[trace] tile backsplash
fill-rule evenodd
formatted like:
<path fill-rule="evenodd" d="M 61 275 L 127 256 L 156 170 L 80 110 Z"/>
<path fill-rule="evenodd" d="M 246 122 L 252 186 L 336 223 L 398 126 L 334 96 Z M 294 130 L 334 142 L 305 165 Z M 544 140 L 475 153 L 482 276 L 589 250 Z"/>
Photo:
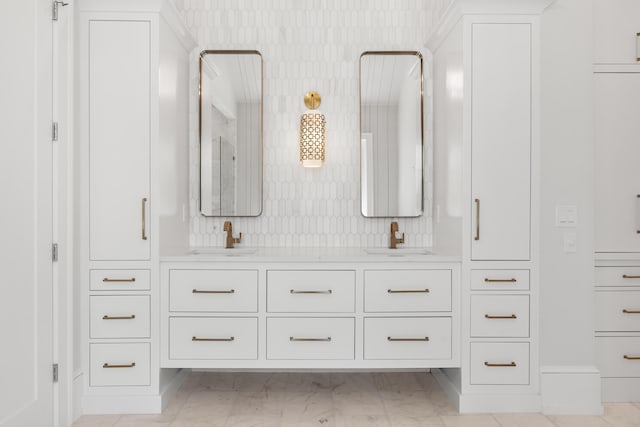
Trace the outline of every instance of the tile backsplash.
<path fill-rule="evenodd" d="M 423 47 L 431 28 L 449 4 L 448 0 L 173 0 L 198 43 L 198 51 L 192 54 L 190 133 L 190 245 L 195 246 L 222 246 L 224 241 L 222 226 L 225 218 L 202 217 L 199 212 L 199 160 L 197 98 L 197 53 L 204 49 L 254 49 L 262 52 L 264 63 L 264 148 L 263 209 L 261 217 L 232 218 L 235 232 L 243 232 L 242 246 L 273 247 L 382 247 L 388 244 L 390 218 L 365 218 L 360 214 L 359 139 L 359 56 L 366 50 L 416 50 L 426 53 Z M 425 55 L 425 151 L 424 216 L 417 218 L 398 218 L 400 231 L 406 234 L 406 247 L 432 246 L 432 106 L 429 56 Z M 300 116 L 305 109 L 302 96 L 312 89 L 322 95 L 321 109 L 327 121 L 326 161 L 320 169 L 304 169 L 298 161 L 298 136 Z"/>

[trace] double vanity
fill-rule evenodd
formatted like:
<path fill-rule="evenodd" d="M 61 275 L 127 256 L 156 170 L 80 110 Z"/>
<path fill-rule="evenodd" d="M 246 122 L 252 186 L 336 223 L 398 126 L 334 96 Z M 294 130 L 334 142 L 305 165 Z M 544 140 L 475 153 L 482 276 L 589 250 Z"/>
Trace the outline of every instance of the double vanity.
<path fill-rule="evenodd" d="M 357 165 L 297 172 L 310 194 L 324 187 L 326 197 L 341 198 L 339 208 L 325 209 L 324 200 L 294 200 L 294 183 L 274 184 L 273 141 L 263 141 L 263 67 L 269 65 L 257 51 L 220 51 L 196 47 L 169 1 L 127 2 L 85 0 L 79 12 L 79 238 L 78 249 L 82 340 L 75 389 L 83 413 L 159 413 L 191 369 L 242 370 L 430 370 L 461 412 L 539 411 L 541 407 L 538 359 L 538 175 L 537 11 L 484 16 L 469 13 L 446 20 L 429 45 L 431 67 L 420 52 L 366 52 L 352 60 L 360 65 L 360 197 L 344 179 L 324 186 L 330 172 L 350 177 Z M 340 240 L 281 240 L 272 248 L 255 237 L 259 227 L 274 226 L 270 233 L 301 231 L 310 216 L 317 235 L 335 230 L 363 243 L 368 240 L 356 234 L 366 229 L 370 248 L 349 247 Z M 205 247 L 193 250 L 196 232 L 206 235 Z M 395 68 L 404 78 L 385 81 Z M 436 130 L 424 127 L 425 117 L 432 118 Z M 434 90 L 425 90 L 425 68 Z M 263 153 L 271 162 L 263 175 Z M 277 217 L 291 207 L 287 222 Z M 415 241 L 432 241 L 429 251 Z M 385 94 L 373 88 L 394 89 Z"/>

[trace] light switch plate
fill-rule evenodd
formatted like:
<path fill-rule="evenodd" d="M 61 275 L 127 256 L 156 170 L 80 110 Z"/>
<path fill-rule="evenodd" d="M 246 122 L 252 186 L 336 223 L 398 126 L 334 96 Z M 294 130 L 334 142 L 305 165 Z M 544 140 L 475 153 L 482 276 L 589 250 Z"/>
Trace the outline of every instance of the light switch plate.
<path fill-rule="evenodd" d="M 556 205 L 556 227 L 577 227 L 577 206 L 573 205 Z"/>

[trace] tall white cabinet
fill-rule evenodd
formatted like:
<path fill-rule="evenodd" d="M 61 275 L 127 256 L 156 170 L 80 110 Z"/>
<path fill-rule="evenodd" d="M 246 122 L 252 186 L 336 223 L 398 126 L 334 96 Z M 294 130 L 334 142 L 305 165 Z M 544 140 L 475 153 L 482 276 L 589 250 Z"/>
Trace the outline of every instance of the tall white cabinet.
<path fill-rule="evenodd" d="M 436 377 L 463 412 L 539 411 L 541 407 L 539 384 L 538 349 L 538 242 L 536 237 L 538 188 L 538 104 L 539 18 L 543 5 L 535 2 L 523 2 L 504 15 L 479 15 L 477 10 L 453 9 L 428 44 L 434 54 L 434 104 L 435 153 L 447 153 L 449 168 L 459 164 L 460 171 L 452 170 L 448 174 L 459 173 L 462 178 L 459 202 L 463 208 L 460 213 L 462 265 L 462 316 L 461 369 L 434 370 Z M 450 199 L 452 192 L 439 192 L 437 187 L 435 205 L 455 206 Z M 439 240 L 440 219 L 436 217 L 435 240 Z M 446 222 L 454 220 L 453 210 L 448 208 Z"/>
<path fill-rule="evenodd" d="M 640 401 L 640 170 L 637 161 L 640 156 L 640 144 L 638 144 L 640 107 L 640 3 L 632 0 L 595 0 L 594 5 L 594 128 L 596 157 L 595 174 L 595 255 L 596 275 L 595 292 L 596 309 L 595 328 L 597 361 L 602 380 L 602 396 L 604 401 Z"/>
<path fill-rule="evenodd" d="M 119 1 L 85 0 L 79 4 L 78 35 L 79 52 L 78 153 L 81 186 L 78 206 L 80 223 L 78 288 L 81 311 L 80 354 L 82 362 L 76 373 L 81 413 L 158 413 L 179 383 L 181 376 L 178 370 L 159 370 L 159 279 L 160 223 L 172 224 L 165 217 L 175 215 L 166 208 L 176 197 L 160 185 L 172 163 L 165 161 L 161 170 L 158 166 L 166 151 L 177 152 L 176 145 L 186 145 L 188 134 L 187 98 L 190 50 L 194 47 L 170 1 Z"/>

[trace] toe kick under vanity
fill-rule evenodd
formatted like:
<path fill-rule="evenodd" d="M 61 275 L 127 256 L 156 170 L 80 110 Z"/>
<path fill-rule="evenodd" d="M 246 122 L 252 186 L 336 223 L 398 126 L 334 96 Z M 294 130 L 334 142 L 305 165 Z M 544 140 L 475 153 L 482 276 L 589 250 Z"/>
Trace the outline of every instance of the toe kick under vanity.
<path fill-rule="evenodd" d="M 303 369 L 427 368 L 460 366 L 460 265 L 453 257 L 366 255 L 360 250 L 347 251 L 296 250 L 290 251 L 261 249 L 252 255 L 189 255 L 182 257 L 165 257 L 161 263 L 161 368 Z"/>

